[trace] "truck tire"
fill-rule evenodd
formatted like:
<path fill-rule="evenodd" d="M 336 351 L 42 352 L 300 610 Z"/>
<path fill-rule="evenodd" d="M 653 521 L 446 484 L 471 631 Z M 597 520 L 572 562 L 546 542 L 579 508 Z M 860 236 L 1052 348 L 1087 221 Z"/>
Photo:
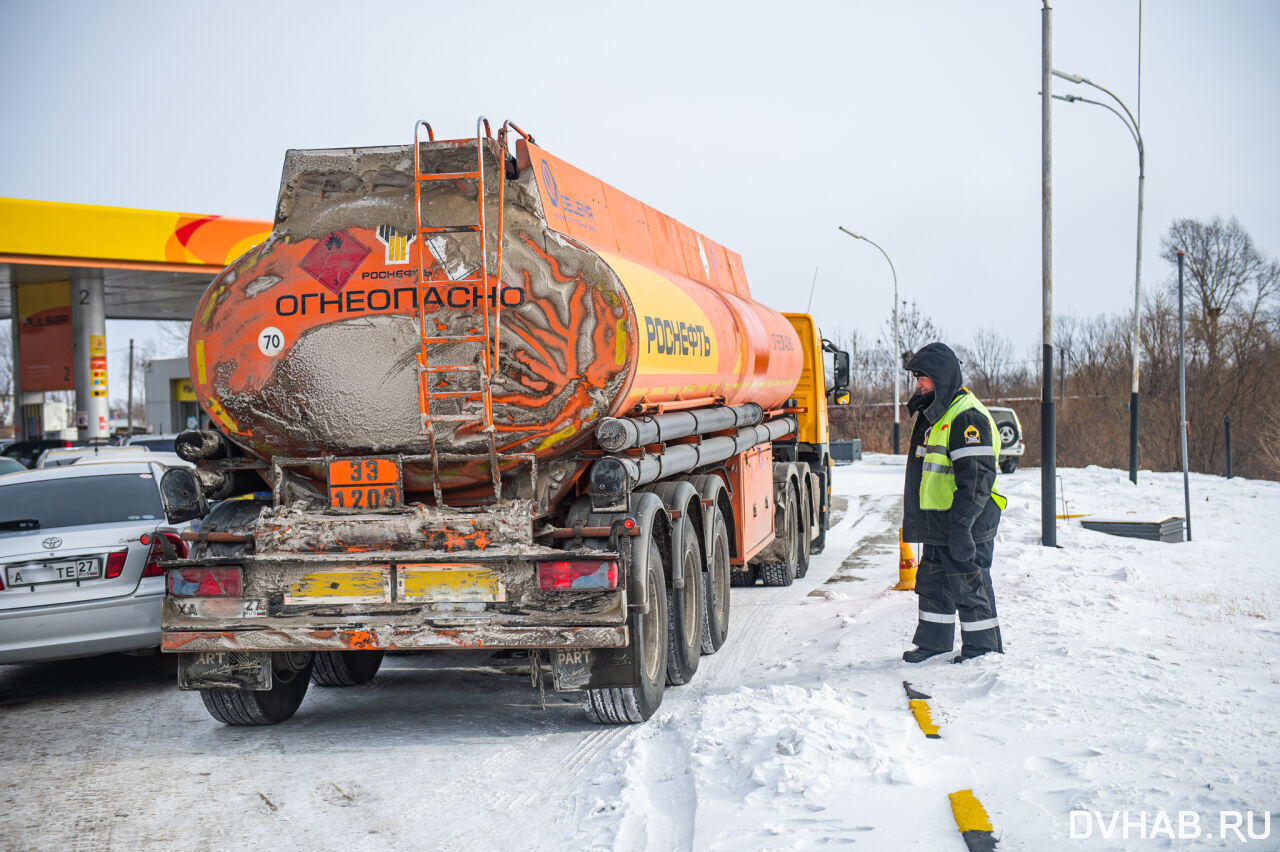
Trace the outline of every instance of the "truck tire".
<path fill-rule="evenodd" d="M 811 523 L 809 506 L 811 505 L 808 498 L 807 489 L 803 489 L 795 497 L 797 516 L 796 578 L 802 578 L 806 576 L 809 568 L 810 540 L 808 537 Z M 794 486 L 789 488 L 794 491 Z M 808 478 L 806 473 L 805 480 Z"/>
<path fill-rule="evenodd" d="M 666 682 L 667 616 L 666 586 L 659 548 L 650 537 L 646 569 L 650 599 L 647 613 L 633 612 L 628 618 L 628 626 L 639 660 L 640 684 L 636 686 L 587 689 L 581 693 L 583 707 L 591 721 L 603 724 L 640 723 L 651 717 L 661 704 Z"/>
<path fill-rule="evenodd" d="M 717 509 L 710 530 L 710 555 L 704 578 L 704 598 L 705 609 L 701 645 L 702 654 L 712 654 L 719 650 L 728 635 L 730 606 L 731 571 L 727 528 L 724 520 Z"/>
<path fill-rule="evenodd" d="M 775 529 L 781 529 L 785 545 L 781 561 L 768 562 L 758 566 L 759 575 L 764 585 L 778 587 L 791 585 L 797 576 L 798 552 L 800 535 L 798 517 L 798 511 L 793 488 L 787 487 L 785 500 L 775 511 Z"/>
<path fill-rule="evenodd" d="M 385 655 L 385 651 L 328 651 L 316 652 L 311 678 L 316 685 L 327 687 L 342 687 L 362 684 L 372 680 L 377 673 Z"/>
<path fill-rule="evenodd" d="M 668 648 L 666 665 L 668 685 L 683 685 L 691 680 L 696 672 L 700 658 L 705 616 L 703 600 L 704 585 L 700 544 L 692 523 L 686 517 L 677 521 L 684 526 L 680 536 L 682 553 L 672 555 L 682 562 L 684 582 L 682 589 L 668 589 Z"/>
<path fill-rule="evenodd" d="M 755 565 L 748 565 L 743 571 L 730 571 L 730 585 L 733 587 L 750 587 L 755 585 L 757 581 L 759 572 Z"/>
<path fill-rule="evenodd" d="M 259 691 L 224 688 L 201 690 L 201 697 L 207 710 L 213 718 L 225 724 L 237 726 L 252 726 L 273 725 L 291 718 L 299 707 L 306 693 L 314 663 L 314 655 L 306 651 L 306 663 L 298 669 L 296 661 L 284 666 L 277 666 L 276 661 L 301 655 L 287 652 L 273 653 L 273 684 L 271 690 Z"/>
<path fill-rule="evenodd" d="M 828 461 L 815 471 L 819 478 L 819 514 L 817 535 L 810 546 L 810 554 L 821 554 L 825 548 L 825 541 L 830 519 L 831 466 Z"/>

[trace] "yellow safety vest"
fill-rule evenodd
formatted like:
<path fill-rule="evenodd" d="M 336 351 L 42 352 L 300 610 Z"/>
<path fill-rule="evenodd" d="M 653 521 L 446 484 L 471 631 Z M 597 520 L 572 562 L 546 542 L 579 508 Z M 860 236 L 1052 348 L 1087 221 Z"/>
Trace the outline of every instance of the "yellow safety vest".
<path fill-rule="evenodd" d="M 989 421 L 992 444 L 990 451 L 994 453 L 993 462 L 997 463 L 1001 446 L 1000 438 L 993 419 L 983 404 L 966 388 L 964 393 L 956 397 L 948 409 L 927 433 L 925 446 L 916 448 L 917 455 L 923 451 L 923 466 L 920 489 L 920 507 L 924 510 L 945 511 L 951 508 L 956 485 L 948 439 L 950 427 L 956 416 L 965 411 L 977 408 Z M 998 478 L 992 483 L 991 496 L 1002 511 L 1007 506 L 1007 499 L 998 491 Z M 986 454 L 988 447 L 961 448 L 954 452 L 968 455 Z"/>

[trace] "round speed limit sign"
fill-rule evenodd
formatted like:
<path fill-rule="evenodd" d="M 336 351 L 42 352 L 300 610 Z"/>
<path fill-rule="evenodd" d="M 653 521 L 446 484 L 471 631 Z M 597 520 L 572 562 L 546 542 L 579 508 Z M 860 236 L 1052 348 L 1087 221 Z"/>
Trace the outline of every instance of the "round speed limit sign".
<path fill-rule="evenodd" d="M 271 357 L 278 355 L 284 348 L 284 335 L 278 328 L 272 327 L 268 327 L 259 332 L 258 338 L 258 347 L 262 354 L 266 356 Z"/>

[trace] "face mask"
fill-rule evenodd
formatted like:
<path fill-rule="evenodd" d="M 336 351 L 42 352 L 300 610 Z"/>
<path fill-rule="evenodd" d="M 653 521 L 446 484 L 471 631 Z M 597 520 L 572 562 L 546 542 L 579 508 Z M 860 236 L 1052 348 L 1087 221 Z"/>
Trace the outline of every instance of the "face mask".
<path fill-rule="evenodd" d="M 933 391 L 923 393 L 917 388 L 913 395 L 907 403 L 908 411 L 913 414 L 926 410 L 930 406 L 934 399 L 935 395 Z"/>

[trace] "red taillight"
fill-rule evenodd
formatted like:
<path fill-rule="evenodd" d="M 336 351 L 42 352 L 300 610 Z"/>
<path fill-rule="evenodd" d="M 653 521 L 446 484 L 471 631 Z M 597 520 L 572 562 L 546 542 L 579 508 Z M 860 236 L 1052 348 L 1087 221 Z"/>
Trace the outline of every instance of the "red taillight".
<path fill-rule="evenodd" d="M 539 586 L 541 590 L 595 590 L 613 589 L 617 587 L 618 571 L 616 561 L 555 561 L 537 563 Z"/>
<path fill-rule="evenodd" d="M 152 537 L 145 534 L 141 536 L 140 542 L 145 545 L 151 542 L 151 549 L 142 577 L 163 576 L 166 571 L 158 565 L 160 560 L 170 558 L 188 558 L 188 544 L 175 532 L 162 532 Z M 166 556 L 164 549 L 164 544 L 167 540 L 172 550 L 172 556 Z"/>
<path fill-rule="evenodd" d="M 105 579 L 118 578 L 122 574 L 127 557 L 127 551 L 109 553 L 107 557 Z"/>
<path fill-rule="evenodd" d="M 241 567 L 208 567 L 204 568 L 170 569 L 167 575 L 167 584 L 169 595 L 179 597 L 239 597 L 242 593 Z"/>

